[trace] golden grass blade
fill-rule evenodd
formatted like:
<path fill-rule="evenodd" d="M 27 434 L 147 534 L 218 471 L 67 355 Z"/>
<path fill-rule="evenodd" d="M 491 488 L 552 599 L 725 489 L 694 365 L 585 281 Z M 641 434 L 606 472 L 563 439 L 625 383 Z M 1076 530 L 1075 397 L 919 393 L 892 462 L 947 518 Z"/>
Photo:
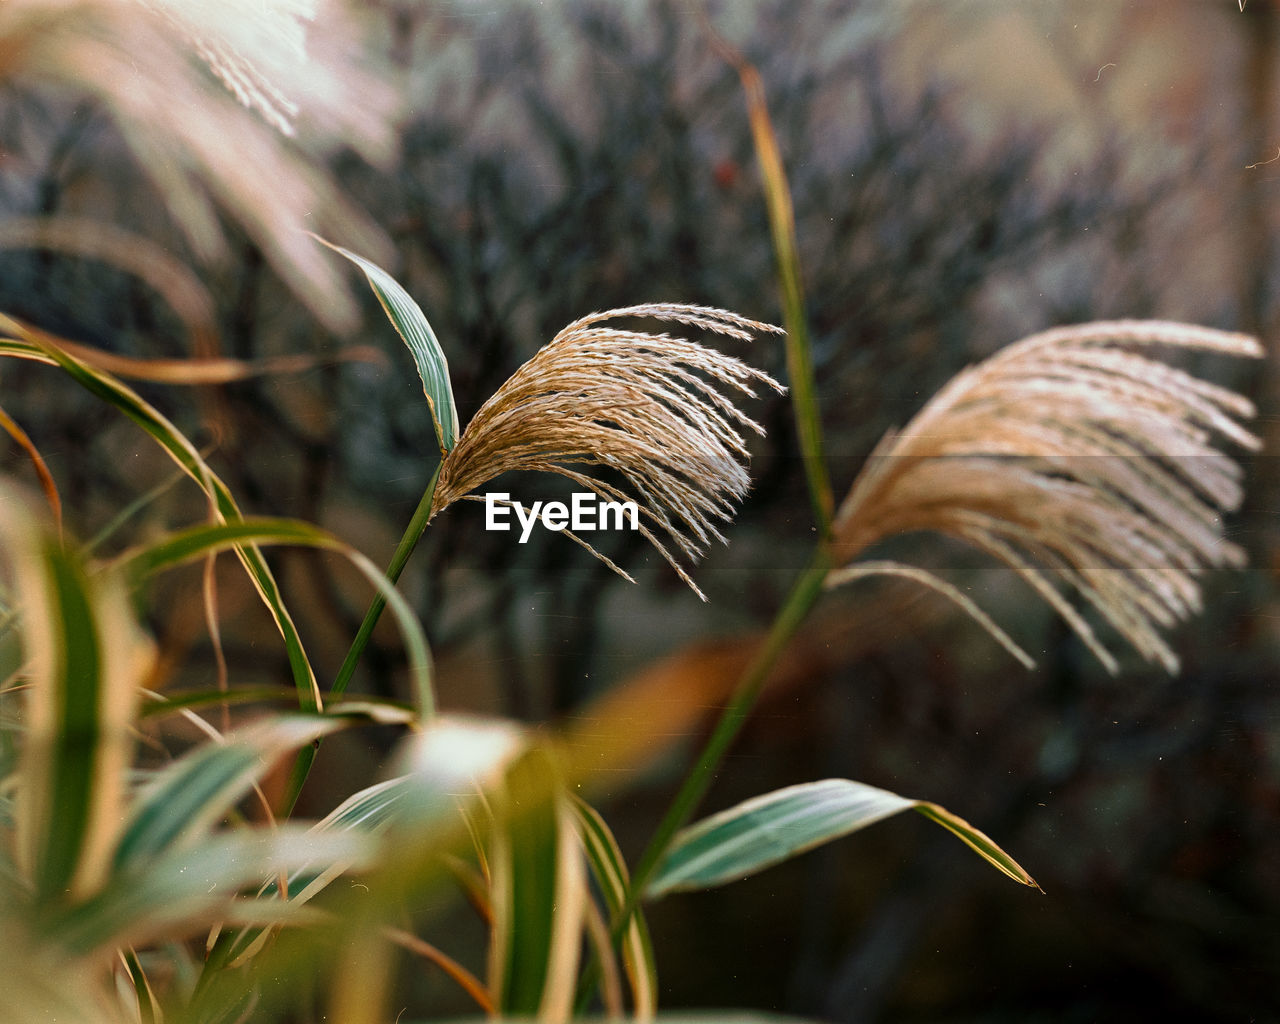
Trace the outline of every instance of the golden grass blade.
<path fill-rule="evenodd" d="M 807 322 L 790 187 L 768 109 L 763 80 L 756 67 L 712 28 L 704 13 L 704 27 L 717 54 L 737 71 L 745 96 L 754 148 L 760 167 L 784 313 L 788 375 L 792 393 L 792 407 L 811 500 L 820 535 L 827 536 L 833 515 L 833 492 L 824 456 L 821 426 Z"/>
<path fill-rule="evenodd" d="M 9 340 L 38 339 L 46 346 L 54 346 L 90 366 L 121 378 L 182 386 L 201 386 L 231 383 L 258 377 L 302 374 L 324 365 L 346 362 L 385 363 L 384 353 L 371 346 L 352 346 L 332 355 L 299 354 L 246 361 L 215 356 L 191 358 L 140 358 L 121 355 L 72 341 L 35 327 L 17 318 L 0 313 L 0 330 Z M 54 359 L 40 360 L 52 364 Z M 33 352 L 31 358 L 41 358 Z"/>
<path fill-rule="evenodd" d="M 24 430 L 0 407 L 0 425 L 23 450 L 32 464 L 53 517 L 56 532 L 61 536 L 62 528 L 62 509 L 60 495 L 55 481 L 46 463 L 41 454 Z"/>
<path fill-rule="evenodd" d="M 402 929 L 386 927 L 382 932 L 393 943 L 437 966 L 461 987 L 476 1003 L 481 1010 L 490 1015 L 494 1009 L 482 982 L 457 961 L 433 945 L 413 934 Z"/>
<path fill-rule="evenodd" d="M 1035 662 L 995 621 L 965 594 L 950 584 L 931 573 L 913 566 L 889 560 L 871 560 L 857 562 L 832 571 L 828 575 L 824 585 L 829 588 L 870 576 L 887 575 L 909 579 L 932 589 L 946 597 L 960 607 L 1009 653 L 1025 667 L 1031 669 L 1035 667 Z"/>
<path fill-rule="evenodd" d="M 833 548 L 838 564 L 828 584 L 867 574 L 853 560 L 869 547 L 893 534 L 930 529 L 962 539 L 1004 562 L 1056 610 L 1111 673 L 1119 666 L 1062 588 L 1073 591 L 1144 657 L 1175 673 L 1179 661 L 1160 632 L 1200 609 L 1199 576 L 1209 569 L 1242 565 L 1244 552 L 1225 537 L 1222 517 L 1239 507 L 1243 494 L 1240 467 L 1216 446 L 1220 438 L 1252 451 L 1260 442 L 1238 422 L 1254 415 L 1252 405 L 1241 396 L 1134 350 L 1156 345 L 1254 359 L 1263 354 L 1256 340 L 1243 335 L 1166 321 L 1114 321 L 1063 327 L 1033 335 L 958 375 L 900 432 L 889 432 L 874 452 L 837 512 Z"/>
<path fill-rule="evenodd" d="M 200 279 L 166 250 L 151 240 L 113 225 L 93 219 L 63 215 L 55 217 L 13 218 L 0 223 L 0 249 L 31 248 L 54 250 L 100 261 L 135 275 L 163 297 L 191 336 L 193 354 L 208 358 L 219 354 L 213 300 Z"/>

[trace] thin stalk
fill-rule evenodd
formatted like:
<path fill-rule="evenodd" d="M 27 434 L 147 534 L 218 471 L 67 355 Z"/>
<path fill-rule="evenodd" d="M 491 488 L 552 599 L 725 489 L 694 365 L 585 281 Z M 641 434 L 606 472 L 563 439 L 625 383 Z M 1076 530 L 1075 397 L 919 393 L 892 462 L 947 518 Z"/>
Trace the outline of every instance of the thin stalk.
<path fill-rule="evenodd" d="M 392 583 L 396 583 L 428 524 L 437 483 L 443 462 L 437 466 L 410 521 L 403 534 L 386 571 L 386 575 Z M 330 698 L 342 696 L 367 645 L 386 603 L 385 599 L 380 593 L 375 595 L 330 690 Z M 434 713 L 434 708 L 423 709 L 426 714 Z"/>
<path fill-rule="evenodd" d="M 619 945 L 642 899 L 646 884 L 658 866 L 678 831 L 687 823 L 714 780 L 717 769 L 754 707 L 766 681 L 782 653 L 820 596 L 832 562 L 825 545 L 818 545 L 808 565 L 795 582 L 784 604 L 772 623 L 768 634 L 740 679 L 728 704 L 639 861 L 631 878 L 626 900 L 612 921 L 610 936 L 615 948 Z M 600 968 L 598 961 L 594 958 L 581 978 L 578 991 L 578 1012 L 584 1011 L 594 989 Z"/>
<path fill-rule="evenodd" d="M 832 563 L 827 547 L 834 515 L 833 493 L 825 459 L 810 340 L 807 327 L 791 193 L 769 114 L 761 75 L 745 57 L 715 32 L 705 11 L 701 11 L 703 26 L 718 54 L 737 71 L 744 90 L 756 155 L 759 160 L 784 314 L 788 371 L 797 436 L 819 540 L 807 569 L 800 575 L 712 733 L 641 858 L 633 876 L 626 901 L 613 922 L 610 936 L 616 949 L 642 897 L 644 888 L 678 831 L 686 824 L 708 789 L 723 758 L 754 707 L 763 686 L 778 658 L 820 595 Z M 599 964 L 594 961 L 580 982 L 578 1008 L 583 1011 L 598 978 Z"/>
<path fill-rule="evenodd" d="M 411 519 L 405 530 L 386 570 L 386 576 L 393 584 L 397 582 L 424 531 L 429 521 L 437 483 L 443 462 L 437 464 Z M 330 699 L 339 697 L 343 694 L 368 643 L 386 604 L 386 600 L 380 593 L 376 593 L 339 670 L 329 693 Z M 317 740 L 299 751 L 288 781 L 281 817 L 289 817 L 306 781 L 321 741 Z M 424 718 L 430 718 L 436 711 L 433 703 L 420 709 Z M 429 693 L 424 696 L 424 700 L 434 700 Z"/>
<path fill-rule="evenodd" d="M 823 584 L 832 563 L 824 547 L 819 547 L 794 585 L 767 636 L 739 681 L 730 701 L 642 856 L 632 877 L 628 899 L 613 926 L 615 936 L 620 936 L 630 919 L 649 879 L 677 832 L 687 823 L 712 782 L 723 758 L 753 709 L 762 689 L 779 657 L 823 591 Z"/>
<path fill-rule="evenodd" d="M 768 111 L 762 78 L 756 69 L 745 57 L 714 31 L 704 13 L 704 26 L 715 49 L 737 72 L 745 93 L 754 147 L 760 166 L 784 314 L 787 366 L 797 436 L 819 537 L 824 539 L 829 535 L 834 509 L 833 493 L 823 453 L 823 441 L 796 239 L 794 212 L 788 180 Z"/>

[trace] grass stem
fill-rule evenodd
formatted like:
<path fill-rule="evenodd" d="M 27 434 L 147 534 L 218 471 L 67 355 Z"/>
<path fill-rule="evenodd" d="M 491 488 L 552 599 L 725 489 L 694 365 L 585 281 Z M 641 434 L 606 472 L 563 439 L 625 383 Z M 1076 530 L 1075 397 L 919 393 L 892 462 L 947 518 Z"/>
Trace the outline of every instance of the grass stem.
<path fill-rule="evenodd" d="M 385 574 L 393 584 L 397 582 L 425 529 L 430 518 L 437 483 L 440 473 L 441 462 L 433 472 L 420 501 L 394 552 Z M 330 689 L 329 698 L 334 699 L 343 694 L 368 643 L 386 604 L 386 600 L 381 593 L 376 593 Z M 286 818 L 290 816 L 307 778 L 319 747 L 318 740 L 300 750 L 288 779 L 281 817 Z M 422 695 L 423 706 L 418 710 L 423 721 L 433 718 L 436 710 L 432 692 L 428 689 Z"/>

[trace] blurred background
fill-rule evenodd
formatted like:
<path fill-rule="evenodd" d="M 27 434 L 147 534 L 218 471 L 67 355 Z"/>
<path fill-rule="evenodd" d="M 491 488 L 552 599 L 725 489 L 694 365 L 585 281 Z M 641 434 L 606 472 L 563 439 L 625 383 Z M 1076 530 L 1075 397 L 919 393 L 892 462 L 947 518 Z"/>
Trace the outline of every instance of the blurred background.
<path fill-rule="evenodd" d="M 762 195 L 739 81 L 708 44 L 706 18 L 759 68 L 791 183 L 832 477 L 841 494 L 885 429 L 902 424 L 960 368 L 1046 325 L 1116 317 L 1165 317 L 1276 337 L 1280 195 L 1280 6 L 1255 0 L 1132 0 L 885 2 L 842 0 L 627 1 L 378 0 L 350 25 L 370 74 L 395 88 L 398 138 L 383 158 L 319 138 L 304 122 L 293 146 L 321 164 L 386 236 L 380 256 L 423 306 L 447 352 L 462 421 L 563 324 L 592 310 L 659 300 L 712 304 L 776 323 L 781 319 Z M 1249 501 L 1229 529 L 1250 554 L 1250 570 L 1207 579 L 1204 612 L 1172 638 L 1185 667 L 1173 679 L 1124 652 L 1122 675 L 1111 679 L 1009 573 L 937 538 L 903 538 L 893 549 L 961 584 L 1040 660 L 1028 674 L 942 600 L 911 586 L 864 583 L 827 597 L 789 652 L 703 810 L 796 782 L 841 775 L 942 804 L 983 828 L 1030 869 L 1046 895 L 1014 887 L 947 835 L 916 820 L 894 820 L 723 891 L 669 898 L 651 911 L 666 1008 L 749 1007 L 841 1021 L 1276 1019 L 1280 963 L 1280 530 L 1280 388 L 1275 357 L 1258 366 L 1201 359 L 1190 366 L 1255 400 L 1266 451 L 1249 461 Z M 484 532 L 483 505 L 456 505 L 434 522 L 402 582 L 435 645 L 443 706 L 572 726 L 603 700 L 626 698 L 651 736 L 626 771 L 611 776 L 599 804 L 633 858 L 654 826 L 755 635 L 767 626 L 814 539 L 787 402 L 766 396 L 747 410 L 769 429 L 752 458 L 753 491 L 721 547 L 694 570 L 704 606 L 639 539 L 607 537 L 604 550 L 640 581 L 632 587 L 562 537 Z M 298 352 L 318 357 L 307 369 L 210 388 L 138 387 L 203 446 L 247 511 L 315 520 L 385 564 L 435 465 L 430 423 L 414 368 L 372 297 L 358 290 L 359 327 L 334 331 L 282 279 L 260 236 L 224 213 L 220 253 L 200 253 L 167 212 L 112 115 L 93 96 L 17 74 L 0 81 L 0 218 L 87 217 L 135 230 L 194 268 L 213 298 L 213 337 L 224 354 L 248 361 Z M 2 402 L 48 458 L 75 533 L 87 537 L 173 471 L 137 429 L 45 367 L 0 366 Z M 0 309 L 71 339 L 146 360 L 190 354 L 191 342 L 159 295 L 120 269 L 62 251 L 0 250 Z M 311 552 L 272 554 L 314 660 L 332 678 L 368 596 L 344 566 Z M 229 563 L 219 591 L 232 683 L 288 683 L 287 660 L 255 598 Z M 148 614 L 170 685 L 213 685 L 211 650 L 198 604 L 160 594 Z M 395 736 L 327 743 L 305 802 L 318 812 L 378 774 Z M 358 684 L 370 692 L 404 696 L 402 651 L 390 627 L 378 633 Z M 141 509 L 130 529 L 144 532 L 202 517 L 194 494 L 170 486 Z M 734 352 L 785 378 L 781 345 L 764 339 Z M 555 479 L 501 480 L 527 502 L 565 493 Z M 426 977 L 409 983 L 437 1007 L 463 1010 L 446 984 Z M 463 911 L 443 909 L 445 930 L 478 944 Z M 21 450 L 0 448 L 5 473 L 34 480 Z M 199 588 L 195 572 L 170 582 L 176 598 Z M 288 183 L 260 181 L 263 202 Z"/>

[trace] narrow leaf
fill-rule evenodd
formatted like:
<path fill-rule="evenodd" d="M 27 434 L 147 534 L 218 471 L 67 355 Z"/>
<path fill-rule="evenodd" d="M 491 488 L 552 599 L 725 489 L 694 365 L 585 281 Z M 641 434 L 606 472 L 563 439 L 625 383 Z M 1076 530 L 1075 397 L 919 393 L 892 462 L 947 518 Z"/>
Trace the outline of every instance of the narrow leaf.
<path fill-rule="evenodd" d="M 449 375 L 447 359 L 425 315 L 417 304 L 394 278 L 374 263 L 346 249 L 313 235 L 316 240 L 355 263 L 363 271 L 388 318 L 410 352 L 416 364 L 430 409 L 441 454 L 447 454 L 455 445 L 460 433 L 459 423 Z"/>
<path fill-rule="evenodd" d="M 750 876 L 766 868 L 911 808 L 949 829 L 1003 873 L 1025 885 L 1039 887 L 1030 875 L 981 831 L 937 805 L 908 798 L 874 787 L 844 779 L 831 779 L 784 788 L 747 801 L 701 821 L 678 835 L 646 888 L 646 897 L 656 898 L 673 891 L 710 888 Z"/>
<path fill-rule="evenodd" d="M 617 842 L 601 815 L 584 801 L 574 796 L 573 803 L 588 862 L 602 894 L 610 917 L 617 918 L 625 907 L 630 887 L 628 871 Z M 638 907 L 630 917 L 622 948 L 625 966 L 633 997 L 633 1014 L 639 1021 L 651 1019 L 656 1009 L 657 993 L 657 970 L 647 923 Z"/>
<path fill-rule="evenodd" d="M 190 848 L 172 850 L 149 865 L 146 871 L 117 875 L 99 896 L 45 921 L 45 930 L 72 954 L 88 954 L 103 947 L 127 942 L 141 944 L 160 936 L 171 938 L 197 934 L 217 919 L 263 920 L 258 900 L 240 897 L 246 886 L 257 886 L 262 878 L 292 870 L 304 864 L 327 861 L 364 866 L 370 864 L 376 849 L 369 837 L 354 833 L 320 835 L 289 824 L 273 829 L 242 829 L 213 836 Z M 293 908 L 283 906 L 270 909 L 272 920 L 280 919 L 276 909 L 289 914 Z"/>
<path fill-rule="evenodd" d="M 403 638 L 415 687 L 420 718 L 428 721 L 435 713 L 430 650 L 418 620 L 401 594 L 380 570 L 362 554 L 333 535 L 304 521 L 280 518 L 253 518 L 193 527 L 168 536 L 121 557 L 122 564 L 133 579 L 139 580 L 163 569 L 190 562 L 211 553 L 233 548 L 239 550 L 250 543 L 255 551 L 260 545 L 281 544 L 297 545 L 336 551 L 348 559 L 369 581 L 390 608 L 395 617 Z"/>
<path fill-rule="evenodd" d="M 0 355 L 33 360 L 58 366 L 89 392 L 121 412 L 148 433 L 204 492 L 209 499 L 212 513 L 223 522 L 235 522 L 243 518 L 229 489 L 207 464 L 192 443 L 168 419 L 131 389 L 108 373 L 93 367 L 63 350 L 51 336 L 0 313 L 0 329 L 18 338 L 0 338 Z M 321 708 L 321 700 L 314 674 L 293 620 L 284 603 L 275 579 L 260 551 L 253 544 L 241 544 L 235 549 L 250 578 L 273 617 L 285 643 L 300 706 L 308 710 Z"/>
<path fill-rule="evenodd" d="M 18 792 L 17 809 L 20 863 L 33 886 L 37 902 L 58 903 L 68 895 L 88 895 L 102 882 L 124 804 L 123 780 L 132 747 L 128 730 L 137 701 L 136 680 L 143 667 L 148 647 L 131 619 L 119 579 L 112 573 L 90 580 L 77 556 L 39 528 L 20 500 L 0 492 L 0 539 L 13 561 L 22 612 L 20 623 L 29 673 L 26 734 L 22 754 L 23 785 Z"/>
<path fill-rule="evenodd" d="M 720 56 L 736 69 L 744 90 L 753 142 L 760 168 L 787 331 L 787 363 L 797 435 L 819 532 L 824 536 L 830 531 L 833 511 L 833 496 L 825 458 L 811 346 L 808 331 L 791 193 L 778 142 L 768 111 L 763 81 L 757 69 L 713 30 L 710 41 Z"/>
<path fill-rule="evenodd" d="M 531 748 L 508 767 L 504 785 L 494 798 L 497 814 L 491 860 L 494 915 L 490 965 L 490 991 L 498 1011 L 563 1021 L 571 1017 L 587 895 L 581 852 L 557 767 L 546 749 Z"/>
<path fill-rule="evenodd" d="M 143 871 L 148 863 L 172 849 L 188 846 L 208 833 L 269 769 L 279 757 L 341 727 L 341 718 L 295 715 L 268 718 L 247 727 L 221 744 L 203 744 L 173 763 L 158 774 L 138 796 L 115 851 L 113 865 L 117 872 Z"/>
<path fill-rule="evenodd" d="M 405 773 L 352 794 L 311 829 L 319 835 L 355 832 L 375 837 L 393 828 L 399 831 L 399 841 L 419 845 L 423 836 L 439 837 L 448 822 L 458 820 L 458 800 L 501 778 L 503 768 L 524 747 L 521 732 L 509 723 L 456 716 L 436 719 L 411 737 L 401 761 Z M 304 904 L 335 881 L 348 866 L 337 862 L 320 861 L 300 864 L 285 877 L 290 904 Z M 261 928 L 220 936 L 218 954 L 229 963 L 239 963 L 257 954 L 267 935 Z M 330 706 L 327 716 L 360 712 L 362 704 L 346 703 Z M 260 898 L 279 894 L 278 882 L 273 878 L 260 889 Z M 371 716 L 375 721 L 385 720 L 390 709 L 376 705 Z"/>

